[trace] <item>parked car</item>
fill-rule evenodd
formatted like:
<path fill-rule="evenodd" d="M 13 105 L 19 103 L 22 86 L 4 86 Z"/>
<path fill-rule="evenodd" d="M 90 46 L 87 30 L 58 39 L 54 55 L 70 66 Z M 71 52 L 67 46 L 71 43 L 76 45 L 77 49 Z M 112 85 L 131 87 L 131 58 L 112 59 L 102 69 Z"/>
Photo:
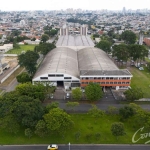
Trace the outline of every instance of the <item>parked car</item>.
<path fill-rule="evenodd" d="M 66 93 L 66 97 L 67 99 L 70 98 L 70 94 L 68 93 Z"/>
<path fill-rule="evenodd" d="M 85 93 L 85 89 L 82 89 L 82 92 Z"/>
<path fill-rule="evenodd" d="M 144 70 L 144 68 L 143 67 L 139 67 L 139 70 Z"/>
<path fill-rule="evenodd" d="M 48 145 L 47 150 L 58 150 L 58 145 L 54 144 L 50 144 L 52 145 Z"/>

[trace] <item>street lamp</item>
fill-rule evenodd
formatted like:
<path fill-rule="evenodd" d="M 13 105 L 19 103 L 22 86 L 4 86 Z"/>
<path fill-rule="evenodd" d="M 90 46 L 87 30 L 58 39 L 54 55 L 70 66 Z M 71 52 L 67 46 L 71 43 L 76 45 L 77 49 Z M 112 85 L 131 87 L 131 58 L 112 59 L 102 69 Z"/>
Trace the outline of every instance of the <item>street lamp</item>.
<path fill-rule="evenodd" d="M 70 150 L 70 141 L 68 145 L 69 145 L 69 150 Z"/>

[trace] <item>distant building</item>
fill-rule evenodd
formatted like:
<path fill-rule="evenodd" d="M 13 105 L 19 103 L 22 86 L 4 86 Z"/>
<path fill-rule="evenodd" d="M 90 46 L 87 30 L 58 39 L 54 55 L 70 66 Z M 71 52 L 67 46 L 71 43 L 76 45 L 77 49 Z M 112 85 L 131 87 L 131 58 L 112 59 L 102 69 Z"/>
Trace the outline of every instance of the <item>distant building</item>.
<path fill-rule="evenodd" d="M 40 39 L 39 41 L 38 39 L 34 41 L 28 40 L 24 40 L 24 43 L 31 44 L 39 45 L 38 44 L 40 43 Z"/>
<path fill-rule="evenodd" d="M 144 38 L 144 43 L 148 46 L 150 46 L 150 38 Z"/>
<path fill-rule="evenodd" d="M 61 28 L 60 29 L 60 36 L 64 36 L 69 34 L 69 27 L 65 25 Z"/>
<path fill-rule="evenodd" d="M 80 35 L 85 35 L 86 36 L 88 31 L 88 27 L 86 25 L 82 25 L 80 28 Z"/>
<path fill-rule="evenodd" d="M 12 49 L 13 49 L 13 44 L 5 44 L 2 46 L 0 46 L 0 52 L 4 53 Z"/>

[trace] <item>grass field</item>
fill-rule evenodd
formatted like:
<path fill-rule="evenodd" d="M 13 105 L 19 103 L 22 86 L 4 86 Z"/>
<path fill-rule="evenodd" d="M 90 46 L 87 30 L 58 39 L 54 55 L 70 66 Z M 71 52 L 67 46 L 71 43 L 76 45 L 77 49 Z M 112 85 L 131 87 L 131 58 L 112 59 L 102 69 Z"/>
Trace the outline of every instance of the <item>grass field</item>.
<path fill-rule="evenodd" d="M 150 98 L 150 71 L 148 71 L 146 67 L 145 67 L 143 71 L 141 71 L 137 68 L 133 67 L 130 69 L 131 74 L 132 72 L 133 77 L 131 81 L 131 87 L 139 87 L 143 90 L 144 94 L 144 98 Z"/>
<path fill-rule="evenodd" d="M 71 116 L 74 122 L 74 125 L 72 129 L 67 131 L 67 133 L 60 136 L 57 134 L 54 135 L 50 134 L 47 137 L 41 138 L 34 135 L 29 139 L 30 138 L 25 137 L 23 128 L 17 135 L 12 135 L 3 130 L 0 130 L 0 143 L 1 145 L 6 144 L 40 144 L 57 143 L 62 144 L 60 143 L 66 144 L 70 142 L 71 144 L 76 143 L 81 143 L 96 144 L 119 143 L 117 144 L 125 143 L 132 144 L 132 137 L 135 132 L 137 129 L 131 124 L 132 120 L 132 119 L 127 122 L 124 123 L 125 129 L 126 134 L 123 136 L 118 138 L 118 140 L 112 135 L 110 130 L 111 126 L 112 123 L 120 121 L 119 120 L 119 116 L 116 115 L 112 116 L 104 116 L 98 119 L 92 118 L 87 114 L 72 114 Z M 74 135 L 78 132 L 80 133 L 80 138 L 77 140 Z M 100 137 L 98 138 L 97 139 L 95 135 L 96 133 L 100 133 Z M 140 140 L 139 143 L 144 144 L 144 140 Z M 141 137 L 139 133 L 136 137 L 137 138 Z M 149 139 L 145 139 L 145 141 L 147 140 Z"/>
<path fill-rule="evenodd" d="M 35 45 L 20 45 L 20 49 L 13 48 L 15 49 L 10 50 L 7 52 L 5 53 L 8 54 L 21 54 L 22 51 L 26 51 L 25 52 L 29 50 L 32 50 L 33 52 Z"/>

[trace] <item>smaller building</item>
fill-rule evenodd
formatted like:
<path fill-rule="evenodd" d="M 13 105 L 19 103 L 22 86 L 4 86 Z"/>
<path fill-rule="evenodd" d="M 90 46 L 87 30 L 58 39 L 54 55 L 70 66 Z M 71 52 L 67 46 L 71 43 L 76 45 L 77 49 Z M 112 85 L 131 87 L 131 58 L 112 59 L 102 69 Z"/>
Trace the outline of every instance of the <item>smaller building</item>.
<path fill-rule="evenodd" d="M 4 53 L 12 49 L 13 49 L 13 44 L 5 44 L 2 46 L 0 46 L 0 52 Z"/>
<path fill-rule="evenodd" d="M 144 43 L 148 46 L 150 46 L 150 38 L 144 38 Z"/>
<path fill-rule="evenodd" d="M 25 43 L 29 44 L 38 45 L 40 42 L 40 40 L 30 41 L 32 40 L 24 40 Z"/>

